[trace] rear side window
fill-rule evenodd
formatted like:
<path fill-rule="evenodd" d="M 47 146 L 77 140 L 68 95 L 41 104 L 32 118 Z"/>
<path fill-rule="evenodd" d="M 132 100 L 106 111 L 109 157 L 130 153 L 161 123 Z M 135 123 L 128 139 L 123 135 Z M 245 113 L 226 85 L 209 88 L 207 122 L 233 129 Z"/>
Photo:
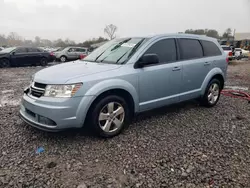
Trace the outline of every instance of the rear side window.
<path fill-rule="evenodd" d="M 86 49 L 80 48 L 79 49 L 78 47 L 77 52 L 86 52 Z"/>
<path fill-rule="evenodd" d="M 204 52 L 204 56 L 216 56 L 221 55 L 221 51 L 220 50 L 215 43 L 214 43 L 210 41 L 202 41 L 204 40 L 201 41 L 203 48 Z"/>
<path fill-rule="evenodd" d="M 180 49 L 181 60 L 187 60 L 191 59 L 202 58 L 203 56 L 203 52 L 202 47 L 199 41 L 195 39 L 179 39 Z"/>
<path fill-rule="evenodd" d="M 168 63 L 176 61 L 177 57 L 176 48 L 175 40 L 173 39 L 164 39 L 162 40 L 157 42 L 150 47 L 145 53 L 146 54 L 157 54 L 159 58 L 160 63 Z"/>

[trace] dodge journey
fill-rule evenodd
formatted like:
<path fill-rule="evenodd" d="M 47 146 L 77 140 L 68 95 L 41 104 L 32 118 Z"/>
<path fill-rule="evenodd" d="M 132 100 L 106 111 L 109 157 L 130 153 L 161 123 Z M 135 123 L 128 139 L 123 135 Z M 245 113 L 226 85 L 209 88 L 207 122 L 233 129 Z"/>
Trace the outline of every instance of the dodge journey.
<path fill-rule="evenodd" d="M 32 126 L 47 131 L 57 131 L 72 128 L 80 128 L 86 125 L 92 127 L 98 135 L 105 137 L 111 137 L 120 133 L 130 122 L 134 114 L 187 100 L 196 99 L 203 105 L 209 107 L 216 105 L 220 97 L 220 92 L 223 88 L 226 77 L 227 65 L 227 57 L 219 45 L 216 39 L 203 36 L 190 35 L 184 34 L 169 34 L 146 37 L 137 37 L 116 39 L 109 41 L 95 50 L 84 59 L 50 67 L 42 70 L 33 75 L 30 86 L 24 91 L 20 111 L 20 115 L 23 120 Z"/>

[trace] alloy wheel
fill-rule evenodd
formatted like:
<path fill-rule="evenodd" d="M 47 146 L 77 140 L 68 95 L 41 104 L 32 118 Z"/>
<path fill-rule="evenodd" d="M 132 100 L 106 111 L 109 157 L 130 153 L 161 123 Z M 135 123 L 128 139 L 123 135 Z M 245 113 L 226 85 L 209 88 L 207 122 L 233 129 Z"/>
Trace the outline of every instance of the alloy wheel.
<path fill-rule="evenodd" d="M 208 100 L 210 104 L 212 104 L 216 103 L 219 97 L 219 91 L 220 93 L 219 85 L 217 83 L 213 83 L 210 87 L 208 93 Z"/>
<path fill-rule="evenodd" d="M 109 133 L 113 132 L 117 130 L 123 125 L 125 116 L 125 111 L 123 107 L 120 103 L 116 102 L 111 102 L 104 106 L 100 112 L 98 119 L 100 128 L 104 131 L 108 133 Z"/>

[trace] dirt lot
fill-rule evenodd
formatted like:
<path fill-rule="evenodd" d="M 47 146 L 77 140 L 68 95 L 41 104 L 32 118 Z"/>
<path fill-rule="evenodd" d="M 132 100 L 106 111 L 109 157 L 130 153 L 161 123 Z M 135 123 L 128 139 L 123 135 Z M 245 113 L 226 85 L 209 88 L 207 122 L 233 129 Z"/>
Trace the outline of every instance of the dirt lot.
<path fill-rule="evenodd" d="M 69 131 L 61 133 L 48 133 L 37 130 L 27 125 L 18 118 L 19 105 L 24 87 L 28 85 L 32 74 L 41 69 L 40 67 L 26 67 L 20 68 L 0 69 L 0 187 L 92 187 L 96 188 L 103 187 L 117 188 L 122 187 L 243 187 L 250 187 L 250 105 L 246 101 L 223 96 L 217 106 L 209 109 L 201 107 L 196 102 L 190 102 L 161 109 L 139 115 L 131 126 L 122 134 L 112 139 L 106 140 L 94 137 L 87 130 L 79 131 Z M 233 63 L 229 66 L 227 86 L 235 86 L 250 87 L 250 62 Z M 35 152 L 37 147 L 44 147 L 44 152 L 39 154 Z"/>

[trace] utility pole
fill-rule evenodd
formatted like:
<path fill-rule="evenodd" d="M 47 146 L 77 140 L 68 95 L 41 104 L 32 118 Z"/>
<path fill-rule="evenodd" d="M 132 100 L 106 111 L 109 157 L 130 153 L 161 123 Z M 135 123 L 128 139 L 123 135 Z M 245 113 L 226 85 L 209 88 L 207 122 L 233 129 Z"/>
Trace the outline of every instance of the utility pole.
<path fill-rule="evenodd" d="M 235 35 L 236 29 L 234 29 L 233 36 L 233 44 L 234 46 L 235 39 Z"/>

